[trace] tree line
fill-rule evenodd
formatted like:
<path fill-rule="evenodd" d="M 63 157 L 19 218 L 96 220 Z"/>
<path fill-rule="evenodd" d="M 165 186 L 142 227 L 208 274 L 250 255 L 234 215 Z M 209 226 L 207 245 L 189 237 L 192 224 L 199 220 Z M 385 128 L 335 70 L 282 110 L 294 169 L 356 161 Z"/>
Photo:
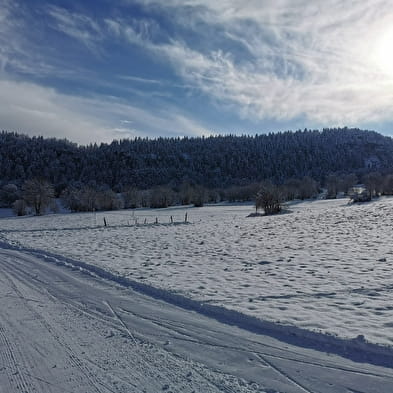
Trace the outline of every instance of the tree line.
<path fill-rule="evenodd" d="M 269 180 L 254 183 L 243 186 L 234 186 L 224 189 L 209 189 L 203 186 L 184 183 L 178 188 L 172 188 L 168 186 L 157 186 L 143 191 L 131 186 L 119 194 L 107 187 L 99 187 L 91 184 L 78 187 L 72 185 L 65 188 L 57 198 L 54 185 L 42 178 L 36 178 L 28 180 L 19 188 L 14 184 L 8 183 L 0 188 L 0 206 L 5 207 L 12 206 L 16 215 L 25 215 L 31 212 L 37 215 L 43 214 L 49 210 L 58 211 L 59 206 L 56 200 L 60 202 L 62 206 L 73 212 L 88 212 L 104 210 L 130 209 L 143 207 L 158 208 L 164 208 L 175 205 L 192 205 L 200 207 L 207 203 L 215 203 L 223 201 L 234 202 L 240 202 L 255 201 L 256 210 L 261 209 L 266 214 L 275 214 L 281 211 L 283 202 L 299 199 L 304 200 L 318 197 L 329 198 L 336 198 L 340 196 L 348 196 L 355 200 L 352 188 L 362 182 L 366 196 L 365 201 L 381 195 L 393 195 L 393 172 L 384 174 L 375 171 L 366 173 L 360 178 L 356 174 L 332 175 L 327 177 L 325 183 L 321 183 L 307 176 L 300 179 L 289 179 L 282 183 L 274 183 Z"/>
<path fill-rule="evenodd" d="M 350 186 L 359 182 L 367 184 L 374 194 L 390 194 L 393 181 L 390 170 L 393 166 L 393 140 L 372 131 L 342 128 L 341 129 L 307 130 L 250 136 L 219 136 L 202 138 L 158 138 L 153 140 L 144 138 L 126 139 L 106 144 L 82 146 L 63 140 L 32 137 L 3 131 L 0 135 L 0 206 L 16 205 L 19 213 L 29 209 L 39 211 L 29 197 L 29 183 L 45 183 L 50 189 L 48 200 L 60 197 L 65 206 L 73 211 L 85 211 L 140 207 L 165 207 L 175 204 L 193 204 L 200 207 L 206 202 L 254 200 L 263 187 L 276 187 L 280 194 L 280 200 L 303 199 L 313 197 L 325 187 L 327 197 L 334 197 L 339 193 L 346 193 Z"/>

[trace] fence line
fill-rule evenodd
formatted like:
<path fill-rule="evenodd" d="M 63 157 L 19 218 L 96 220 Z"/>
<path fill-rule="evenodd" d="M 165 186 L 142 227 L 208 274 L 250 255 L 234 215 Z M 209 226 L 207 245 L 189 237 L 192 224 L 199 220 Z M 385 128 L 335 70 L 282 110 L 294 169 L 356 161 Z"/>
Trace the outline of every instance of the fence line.
<path fill-rule="evenodd" d="M 111 227 L 127 226 L 150 225 L 154 224 L 155 225 L 177 225 L 182 223 L 186 224 L 190 223 L 187 211 L 184 216 L 176 215 L 165 216 L 159 215 L 137 215 L 133 214 L 131 215 L 111 213 L 107 214 L 106 212 L 101 214 L 104 216 L 102 217 L 104 226 L 106 227 L 113 226 Z M 116 222 L 111 225 L 111 220 L 107 218 L 108 215 L 119 216 L 127 218 L 126 223 L 122 222 Z"/>

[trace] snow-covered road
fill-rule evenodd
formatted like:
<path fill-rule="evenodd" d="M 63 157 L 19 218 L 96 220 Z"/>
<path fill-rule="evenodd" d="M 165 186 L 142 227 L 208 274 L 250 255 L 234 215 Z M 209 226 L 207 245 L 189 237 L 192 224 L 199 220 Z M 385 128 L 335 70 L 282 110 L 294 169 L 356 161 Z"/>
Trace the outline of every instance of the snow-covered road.
<path fill-rule="evenodd" d="M 352 362 L 338 356 L 289 345 L 267 336 L 254 334 L 146 296 L 111 282 L 89 276 L 80 271 L 46 262 L 22 252 L 0 249 L 0 393 L 93 392 L 99 393 L 118 392 L 217 392 L 354 393 L 391 393 L 393 389 L 393 369 Z"/>

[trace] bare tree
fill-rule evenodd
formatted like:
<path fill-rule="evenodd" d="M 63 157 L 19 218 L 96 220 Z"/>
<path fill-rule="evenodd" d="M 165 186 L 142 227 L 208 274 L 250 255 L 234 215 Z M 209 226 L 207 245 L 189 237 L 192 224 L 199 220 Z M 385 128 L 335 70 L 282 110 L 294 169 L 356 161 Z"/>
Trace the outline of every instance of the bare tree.
<path fill-rule="evenodd" d="M 174 198 L 174 194 L 173 192 L 169 187 L 165 186 L 159 186 L 150 190 L 150 207 L 155 208 L 165 208 L 169 206 L 173 203 Z"/>
<path fill-rule="evenodd" d="M 258 193 L 256 199 L 256 210 L 263 208 L 265 215 L 270 215 L 279 213 L 282 209 L 282 193 L 279 187 L 275 185 L 270 183 L 265 183 L 262 187 Z"/>
<path fill-rule="evenodd" d="M 133 187 L 128 187 L 122 194 L 122 195 L 124 202 L 124 208 L 129 209 L 129 208 L 134 209 L 142 205 L 142 196 L 140 191 Z"/>
<path fill-rule="evenodd" d="M 150 207 L 151 194 L 150 190 L 141 190 L 140 193 L 140 197 L 141 207 L 148 208 L 146 207 Z"/>
<path fill-rule="evenodd" d="M 383 178 L 380 173 L 376 172 L 370 172 L 363 177 L 363 181 L 369 193 L 371 198 L 378 196 L 382 193 L 383 189 Z"/>
<path fill-rule="evenodd" d="M 292 178 L 286 181 L 283 186 L 282 189 L 285 201 L 286 200 L 293 200 L 295 199 L 300 198 L 300 192 L 299 192 L 301 185 L 301 180 Z"/>
<path fill-rule="evenodd" d="M 356 175 L 352 173 L 352 174 L 343 175 L 340 179 L 339 183 L 338 190 L 345 193 L 346 194 L 348 194 L 348 191 L 352 189 L 358 182 L 358 179 Z"/>
<path fill-rule="evenodd" d="M 330 199 L 335 199 L 337 196 L 339 184 L 339 178 L 335 175 L 331 174 L 326 178 L 327 198 Z"/>
<path fill-rule="evenodd" d="M 207 190 L 202 186 L 198 185 L 193 187 L 192 195 L 191 199 L 191 203 L 193 203 L 195 207 L 202 207 L 207 200 Z"/>
<path fill-rule="evenodd" d="M 93 211 L 97 209 L 98 199 L 98 193 L 96 189 L 92 187 L 88 186 L 84 186 L 81 188 L 73 187 L 69 187 L 65 189 L 61 195 L 62 203 L 63 201 L 64 206 L 75 212 L 84 211 Z"/>
<path fill-rule="evenodd" d="M 105 189 L 107 190 L 102 190 L 98 191 L 97 196 L 97 206 L 98 210 L 117 210 L 122 208 L 123 206 L 123 202 L 117 195 L 117 194 L 110 189 Z"/>
<path fill-rule="evenodd" d="M 192 196 L 193 194 L 193 190 L 192 186 L 188 183 L 185 183 L 185 182 L 180 186 L 179 195 L 180 199 L 180 203 L 183 205 L 187 205 L 191 203 Z"/>
<path fill-rule="evenodd" d="M 244 186 L 233 186 L 225 190 L 225 198 L 230 202 L 238 202 L 249 201 L 254 200 L 260 188 L 260 184 L 258 183 L 254 183 Z"/>
<path fill-rule="evenodd" d="M 44 213 L 46 209 L 50 206 L 51 202 L 54 197 L 54 189 L 52 185 L 44 179 L 38 178 L 34 178 L 25 182 L 22 189 L 22 194 L 27 206 L 32 207 L 36 215 L 40 215 Z"/>
<path fill-rule="evenodd" d="M 23 199 L 19 199 L 15 201 L 12 206 L 13 210 L 14 213 L 18 216 L 23 216 L 27 214 L 27 208 L 26 203 Z"/>
<path fill-rule="evenodd" d="M 318 192 L 318 184 L 315 180 L 308 176 L 306 176 L 301 179 L 299 186 L 299 196 L 302 200 L 311 198 L 316 196 Z"/>
<path fill-rule="evenodd" d="M 383 182 L 383 189 L 382 191 L 384 195 L 393 195 L 393 174 L 389 174 L 385 176 Z"/>

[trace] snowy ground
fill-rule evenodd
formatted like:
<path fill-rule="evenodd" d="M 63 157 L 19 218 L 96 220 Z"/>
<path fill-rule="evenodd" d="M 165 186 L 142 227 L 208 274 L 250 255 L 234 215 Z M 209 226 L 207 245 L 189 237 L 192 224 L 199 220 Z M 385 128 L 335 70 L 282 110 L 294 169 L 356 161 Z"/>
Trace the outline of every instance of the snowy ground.
<path fill-rule="evenodd" d="M 117 288 L 87 278 L 73 277 L 68 273 L 42 263 L 25 255 L 8 251 L 0 251 L 0 294 L 2 301 L 0 312 L 0 393 L 22 392 L 26 393 L 87 392 L 103 393 L 158 392 L 205 392 L 216 393 L 224 391 L 251 392 L 263 391 L 258 384 L 250 385 L 242 379 L 209 368 L 198 362 L 175 356 L 162 345 L 164 339 L 156 328 L 156 343 L 147 341 L 129 330 L 120 314 L 119 301 L 125 302 L 127 294 Z M 141 305 L 144 298 L 138 298 Z"/>
<path fill-rule="evenodd" d="M 262 319 L 298 326 L 306 329 L 326 332 L 347 338 L 363 335 L 371 342 L 393 346 L 393 324 L 392 320 L 393 300 L 393 198 L 382 198 L 375 202 L 359 205 L 347 205 L 347 200 L 305 202 L 291 205 L 289 213 L 273 217 L 245 217 L 254 210 L 251 205 L 225 205 L 200 208 L 125 211 L 91 214 L 75 214 L 6 219 L 1 220 L 0 237 L 6 242 L 24 247 L 44 250 L 99 266 L 117 274 L 161 288 L 175 291 L 192 298 L 219 305 Z M 186 211 L 190 224 L 182 223 Z M 103 227 L 103 216 L 110 226 Z M 171 224 L 170 215 L 177 224 Z M 157 216 L 159 224 L 154 224 Z"/>
<path fill-rule="evenodd" d="M 393 369 L 362 363 L 355 363 L 339 356 L 287 344 L 268 336 L 251 333 L 133 291 L 106 280 L 96 278 L 78 269 L 73 269 L 34 257 L 28 253 L 0 248 L 0 393 L 171 393 L 391 393 L 393 386 Z"/>

